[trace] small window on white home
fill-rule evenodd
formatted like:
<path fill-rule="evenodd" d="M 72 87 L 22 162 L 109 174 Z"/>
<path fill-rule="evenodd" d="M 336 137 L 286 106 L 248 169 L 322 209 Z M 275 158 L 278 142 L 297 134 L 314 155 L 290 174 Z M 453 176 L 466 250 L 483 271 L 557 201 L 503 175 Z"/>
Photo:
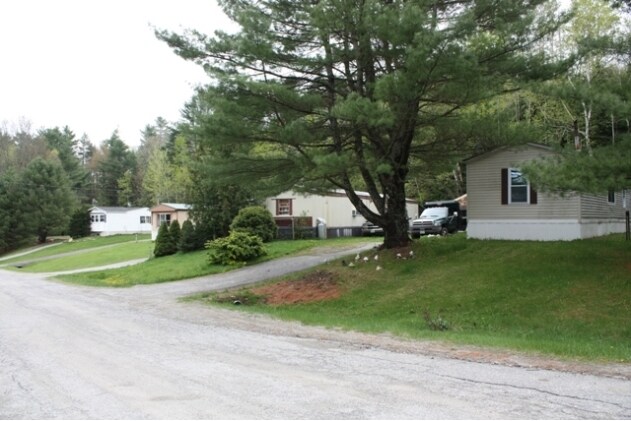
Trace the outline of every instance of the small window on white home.
<path fill-rule="evenodd" d="M 150 217 L 148 216 L 140 216 L 140 224 L 150 223 Z"/>
<path fill-rule="evenodd" d="M 608 191 L 608 198 L 607 196 L 608 203 L 613 204 L 615 204 L 615 192 L 613 191 Z"/>
<path fill-rule="evenodd" d="M 106 222 L 106 215 L 104 214 L 100 214 L 99 217 L 99 222 Z"/>
<path fill-rule="evenodd" d="M 90 221 L 93 222 L 98 222 L 98 215 L 91 214 L 90 217 Z"/>
<path fill-rule="evenodd" d="M 501 173 L 501 204 L 505 205 L 510 204 L 537 204 L 537 194 L 528 181 L 524 177 L 522 173 L 519 169 L 509 168 L 502 168 Z"/>
<path fill-rule="evenodd" d="M 277 199 L 276 204 L 276 215 L 292 215 L 292 199 Z"/>
<path fill-rule="evenodd" d="M 160 214 L 159 215 L 159 224 L 161 225 L 164 223 L 170 224 L 171 218 L 171 214 L 166 213 L 162 213 Z"/>

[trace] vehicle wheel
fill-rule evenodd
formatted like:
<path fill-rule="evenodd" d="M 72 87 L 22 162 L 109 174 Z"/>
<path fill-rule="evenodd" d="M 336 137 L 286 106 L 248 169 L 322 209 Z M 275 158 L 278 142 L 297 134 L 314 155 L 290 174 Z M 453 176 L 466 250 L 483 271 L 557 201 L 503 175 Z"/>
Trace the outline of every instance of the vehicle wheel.
<path fill-rule="evenodd" d="M 445 236 L 448 235 L 449 231 L 447 227 L 441 227 L 440 234 L 441 236 Z"/>

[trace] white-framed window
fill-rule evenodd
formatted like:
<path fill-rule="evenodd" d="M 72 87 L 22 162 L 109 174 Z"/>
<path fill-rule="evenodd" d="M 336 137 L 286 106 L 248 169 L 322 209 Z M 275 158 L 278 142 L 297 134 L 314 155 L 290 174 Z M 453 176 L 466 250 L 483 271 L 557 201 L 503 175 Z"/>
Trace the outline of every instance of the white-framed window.
<path fill-rule="evenodd" d="M 607 200 L 609 204 L 615 204 L 615 192 L 613 191 L 608 191 Z"/>
<path fill-rule="evenodd" d="M 538 202 L 538 195 L 536 191 L 523 175 L 520 169 L 514 168 L 501 168 L 501 204 L 506 205 L 515 204 L 519 205 L 524 204 L 536 205 Z"/>
<path fill-rule="evenodd" d="M 90 221 L 93 222 L 106 222 L 106 215 L 104 214 L 91 214 L 90 217 Z"/>
<path fill-rule="evenodd" d="M 509 195 L 509 203 L 529 203 L 529 185 L 525 178 L 520 170 L 513 168 L 509 168 L 509 190 L 508 188 Z"/>
<path fill-rule="evenodd" d="M 150 217 L 148 216 L 140 216 L 140 224 L 150 223 Z"/>
<path fill-rule="evenodd" d="M 276 215 L 292 215 L 292 199 L 277 199 L 276 202 Z"/>
<path fill-rule="evenodd" d="M 161 225 L 164 223 L 170 224 L 171 220 L 171 214 L 167 213 L 162 213 L 160 214 L 159 215 L 159 225 Z"/>
<path fill-rule="evenodd" d="M 90 222 L 107 222 L 107 218 L 105 214 L 103 213 L 95 213 L 90 215 Z"/>

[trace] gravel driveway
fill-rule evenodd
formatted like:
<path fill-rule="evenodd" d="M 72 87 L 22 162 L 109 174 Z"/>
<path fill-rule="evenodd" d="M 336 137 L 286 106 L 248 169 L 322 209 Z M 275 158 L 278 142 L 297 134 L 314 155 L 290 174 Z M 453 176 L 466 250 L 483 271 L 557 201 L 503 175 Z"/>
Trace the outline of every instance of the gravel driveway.
<path fill-rule="evenodd" d="M 0 271 L 0 419 L 75 419 L 166 419 L 205 419 L 224 418 L 308 419 L 537 418 L 631 418 L 631 380 L 613 377 L 618 371 L 627 377 L 629 366 L 605 367 L 602 375 L 549 370 L 530 365 L 527 360 L 505 358 L 499 365 L 494 359 L 466 358 L 472 349 L 398 340 L 384 335 L 364 335 L 303 326 L 228 310 L 208 308 L 195 303 L 180 303 L 177 297 L 195 292 L 251 282 L 331 260 L 337 255 L 317 253 L 267 263 L 221 275 L 180 282 L 120 289 L 78 287 L 47 280 L 42 275 Z"/>

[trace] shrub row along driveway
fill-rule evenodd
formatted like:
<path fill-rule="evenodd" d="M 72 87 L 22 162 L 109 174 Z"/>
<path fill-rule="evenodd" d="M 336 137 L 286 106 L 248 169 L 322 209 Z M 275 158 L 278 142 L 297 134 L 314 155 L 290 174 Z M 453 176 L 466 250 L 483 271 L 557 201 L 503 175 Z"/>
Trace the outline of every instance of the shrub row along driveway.
<path fill-rule="evenodd" d="M 631 418 L 631 380 L 458 360 L 420 352 L 401 352 L 391 338 L 330 331 L 275 321 L 262 317 L 178 302 L 177 297 L 194 292 L 243 284 L 315 265 L 336 255 L 316 254 L 283 259 L 221 275 L 180 282 L 123 289 L 107 289 L 70 286 L 44 279 L 42 275 L 0 271 L 0 418 L 191 418 Z"/>

